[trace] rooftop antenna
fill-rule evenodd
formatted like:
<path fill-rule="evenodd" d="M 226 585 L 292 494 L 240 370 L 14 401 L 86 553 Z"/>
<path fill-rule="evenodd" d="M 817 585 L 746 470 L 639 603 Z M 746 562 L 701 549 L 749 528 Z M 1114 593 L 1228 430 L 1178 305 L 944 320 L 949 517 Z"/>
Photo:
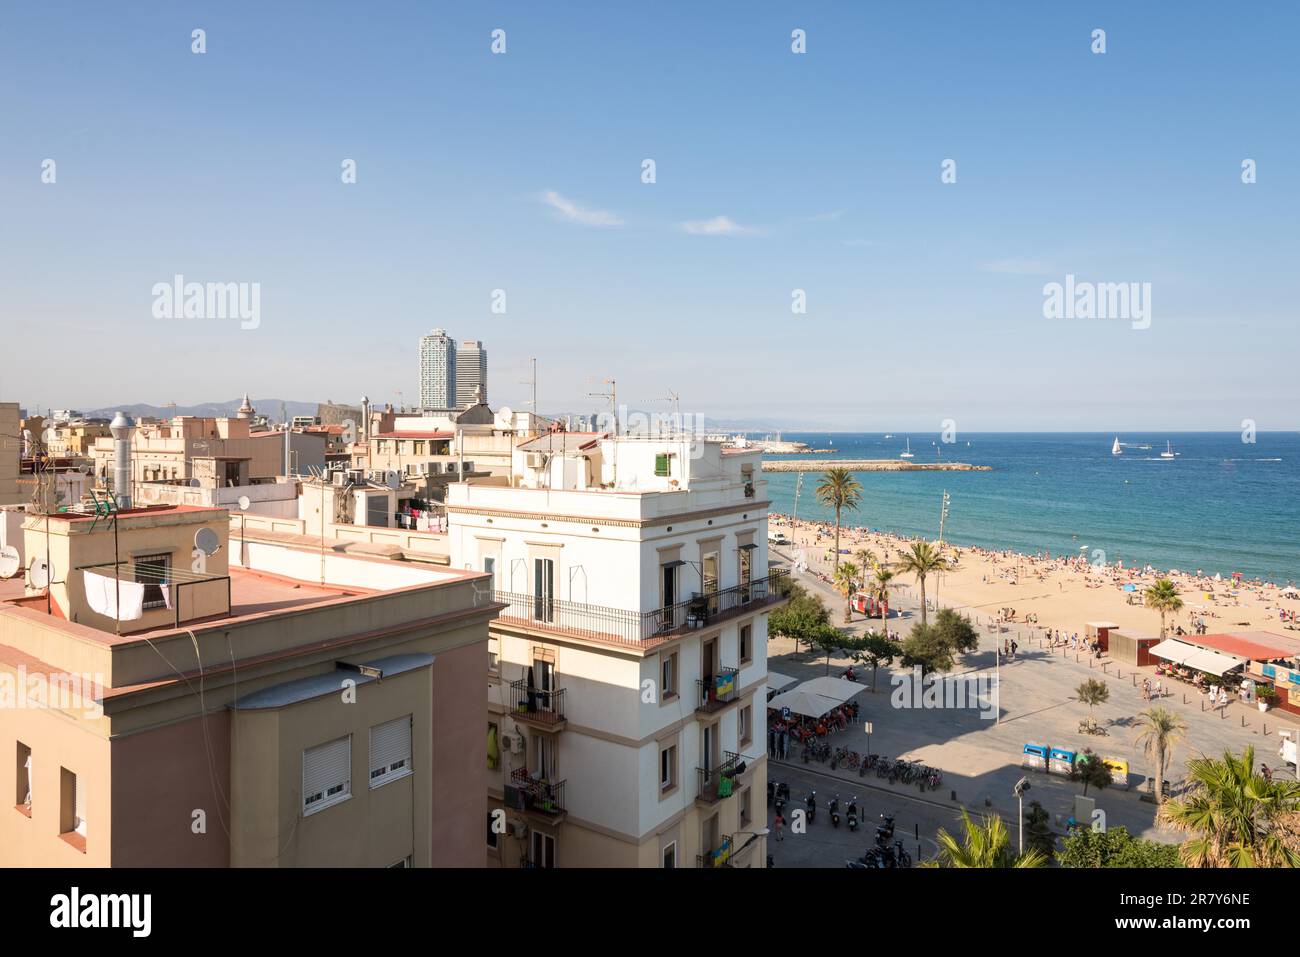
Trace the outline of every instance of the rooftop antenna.
<path fill-rule="evenodd" d="M 537 380 L 536 365 L 537 359 L 535 357 L 530 358 L 531 374 L 530 378 L 525 380 L 520 380 L 520 384 L 530 385 L 532 398 L 530 403 L 532 413 L 535 419 L 538 417 L 537 398 Z"/>
<path fill-rule="evenodd" d="M 589 397 L 600 397 L 609 398 L 613 412 L 613 435 L 615 439 L 612 466 L 612 478 L 613 486 L 617 489 L 618 438 L 619 434 L 618 408 L 616 394 L 616 382 L 613 378 L 602 380 L 602 384 L 608 385 L 611 390 L 607 393 L 589 393 Z"/>

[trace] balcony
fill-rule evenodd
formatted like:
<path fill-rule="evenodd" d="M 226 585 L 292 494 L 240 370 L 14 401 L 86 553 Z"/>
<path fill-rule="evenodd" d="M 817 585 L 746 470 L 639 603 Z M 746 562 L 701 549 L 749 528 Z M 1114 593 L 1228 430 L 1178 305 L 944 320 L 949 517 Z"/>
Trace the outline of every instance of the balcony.
<path fill-rule="evenodd" d="M 724 755 L 724 761 L 717 767 L 710 769 L 697 768 L 698 786 L 696 801 L 698 805 L 706 808 L 715 806 L 724 799 L 733 796 L 735 789 L 735 778 L 745 769 L 739 754 L 727 751 Z"/>
<path fill-rule="evenodd" d="M 526 679 L 520 679 L 510 683 L 511 695 L 511 715 L 517 723 L 523 723 L 543 730 L 554 731 L 562 731 L 566 724 L 564 708 L 565 689 L 547 691 L 528 686 Z"/>
<path fill-rule="evenodd" d="M 731 835 L 724 835 L 717 847 L 711 849 L 704 854 L 696 856 L 697 868 L 722 868 L 731 867 L 730 859 L 732 854 L 733 839 Z"/>
<path fill-rule="evenodd" d="M 518 768 L 511 772 L 510 779 L 504 790 L 504 803 L 507 807 L 529 814 L 533 814 L 549 822 L 557 823 L 565 817 L 566 813 L 564 797 L 566 781 L 550 782 L 532 778 L 526 768 Z"/>
<path fill-rule="evenodd" d="M 689 631 L 701 629 L 784 601 L 789 591 L 789 571 L 775 568 L 767 576 L 743 584 L 705 594 L 697 593 L 690 599 L 648 612 L 641 612 L 498 590 L 494 599 L 506 605 L 497 620 L 501 624 L 566 637 L 645 649 L 679 637 Z"/>
<path fill-rule="evenodd" d="M 705 679 L 696 681 L 698 691 L 696 713 L 711 714 L 722 710 L 739 699 L 739 673 L 737 668 L 721 667 L 717 674 Z"/>

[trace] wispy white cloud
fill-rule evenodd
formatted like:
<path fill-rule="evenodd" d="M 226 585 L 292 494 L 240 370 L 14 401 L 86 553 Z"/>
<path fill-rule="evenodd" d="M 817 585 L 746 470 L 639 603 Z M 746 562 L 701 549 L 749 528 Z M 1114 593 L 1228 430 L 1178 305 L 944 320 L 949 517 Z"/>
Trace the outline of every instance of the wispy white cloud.
<path fill-rule="evenodd" d="M 682 222 L 681 227 L 687 234 L 710 236 L 731 236 L 756 235 L 761 231 L 751 227 L 741 226 L 726 216 L 721 215 L 708 220 Z"/>
<path fill-rule="evenodd" d="M 624 221 L 615 213 L 609 211 L 586 208 L 552 190 L 542 194 L 541 201 L 556 210 L 566 221 L 592 226 L 620 226 Z"/>
<path fill-rule="evenodd" d="M 1042 275 L 1055 272 L 1049 265 L 1040 261 L 1019 259 L 1004 259 L 981 263 L 979 267 L 981 271 L 1013 275 Z"/>
<path fill-rule="evenodd" d="M 814 222 L 827 221 L 836 221 L 842 218 L 847 211 L 846 209 L 842 209 L 833 211 L 815 214 L 808 217 L 808 221 Z"/>

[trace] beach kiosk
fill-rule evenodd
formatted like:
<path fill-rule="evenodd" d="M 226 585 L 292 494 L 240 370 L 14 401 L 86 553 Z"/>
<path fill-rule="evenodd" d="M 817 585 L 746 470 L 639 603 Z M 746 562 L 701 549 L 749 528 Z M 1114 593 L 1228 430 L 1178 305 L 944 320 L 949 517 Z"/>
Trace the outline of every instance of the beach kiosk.
<path fill-rule="evenodd" d="M 1023 747 L 1022 758 L 1022 767 L 1030 768 L 1038 770 L 1047 770 L 1049 746 L 1045 744 L 1025 743 Z"/>
<path fill-rule="evenodd" d="M 1076 752 L 1069 749 L 1054 747 L 1050 749 L 1048 761 L 1048 773 L 1069 776 L 1072 772 L 1076 757 Z"/>
<path fill-rule="evenodd" d="M 1092 621 L 1085 624 L 1086 634 L 1089 644 L 1095 639 L 1099 642 L 1099 646 L 1103 652 L 1109 652 L 1109 634 L 1120 627 L 1117 623 L 1109 621 Z"/>

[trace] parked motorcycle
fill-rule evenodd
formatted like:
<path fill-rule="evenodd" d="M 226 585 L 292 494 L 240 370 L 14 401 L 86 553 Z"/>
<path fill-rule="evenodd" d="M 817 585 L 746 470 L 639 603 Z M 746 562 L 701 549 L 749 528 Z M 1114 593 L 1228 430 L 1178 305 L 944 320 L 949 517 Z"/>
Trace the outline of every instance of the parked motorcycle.
<path fill-rule="evenodd" d="M 883 813 L 880 815 L 882 823 L 877 826 L 877 832 L 878 838 L 882 836 L 885 841 L 890 841 L 893 837 L 895 829 L 895 819 L 893 815 Z"/>
<path fill-rule="evenodd" d="M 788 800 L 789 792 L 788 785 L 779 782 L 775 787 L 773 794 L 773 806 L 778 814 L 782 813 Z"/>
<path fill-rule="evenodd" d="M 807 822 L 810 825 L 814 823 L 816 811 L 816 793 L 813 789 L 805 799 Z"/>
<path fill-rule="evenodd" d="M 856 796 L 852 798 L 847 807 L 846 814 L 846 822 L 850 831 L 856 831 L 858 824 L 858 811 Z"/>
<path fill-rule="evenodd" d="M 838 795 L 834 795 L 828 806 L 833 828 L 838 828 L 840 821 L 839 806 Z"/>

